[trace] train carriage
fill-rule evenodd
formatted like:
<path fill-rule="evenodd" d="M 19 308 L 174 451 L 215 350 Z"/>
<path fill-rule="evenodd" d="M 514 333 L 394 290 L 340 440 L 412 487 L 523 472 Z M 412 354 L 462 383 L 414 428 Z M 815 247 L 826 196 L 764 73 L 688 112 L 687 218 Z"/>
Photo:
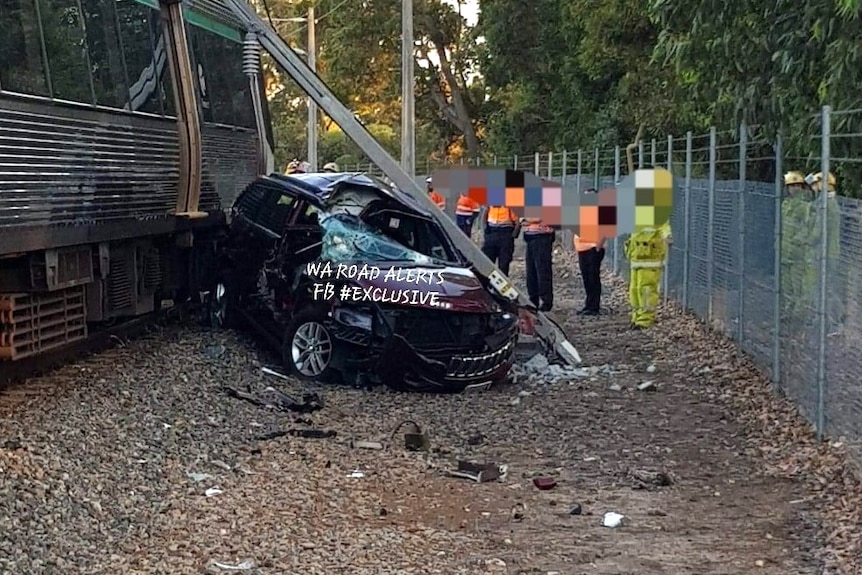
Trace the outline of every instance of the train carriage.
<path fill-rule="evenodd" d="M 204 287 L 214 264 L 214 241 L 225 222 L 226 212 L 239 192 L 258 175 L 272 170 L 272 137 L 255 44 L 244 45 L 245 29 L 219 0 L 0 0 L 0 361 L 28 357 L 87 337 L 88 330 L 108 322 L 150 313 L 167 300 L 182 301 Z"/>

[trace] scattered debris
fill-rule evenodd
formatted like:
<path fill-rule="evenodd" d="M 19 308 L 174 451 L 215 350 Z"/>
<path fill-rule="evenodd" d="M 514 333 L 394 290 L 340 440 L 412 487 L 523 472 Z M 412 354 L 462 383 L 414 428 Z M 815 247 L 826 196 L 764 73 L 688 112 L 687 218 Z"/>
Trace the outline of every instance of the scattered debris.
<path fill-rule="evenodd" d="M 380 450 L 384 449 L 384 445 L 382 443 L 369 441 L 364 441 L 351 441 L 351 448 L 364 449 Z"/>
<path fill-rule="evenodd" d="M 500 559 L 496 558 L 485 560 L 485 564 L 488 569 L 494 572 L 503 572 L 508 570 L 506 562 Z"/>
<path fill-rule="evenodd" d="M 571 515 L 581 515 L 582 513 L 582 508 L 581 504 L 577 503 L 575 503 L 571 509 L 569 513 Z"/>
<path fill-rule="evenodd" d="M 187 472 L 186 475 L 195 483 L 215 478 L 212 475 L 205 473 Z"/>
<path fill-rule="evenodd" d="M 253 569 L 255 565 L 253 561 L 249 560 L 242 561 L 242 562 L 235 565 L 224 563 L 214 560 L 210 562 L 210 565 L 218 568 L 222 570 L 231 571 L 245 571 Z"/>
<path fill-rule="evenodd" d="M 650 364 L 647 368 L 646 371 L 649 373 L 653 373 L 656 371 L 656 367 L 654 364 Z"/>
<path fill-rule="evenodd" d="M 610 386 L 609 389 L 616 392 L 622 391 L 623 387 L 618 384 L 615 383 Z"/>
<path fill-rule="evenodd" d="M 610 528 L 614 528 L 620 526 L 625 516 L 614 512 L 608 512 L 603 515 L 602 522 L 602 526 Z"/>
<path fill-rule="evenodd" d="M 533 483 L 536 488 L 543 491 L 550 490 L 556 487 L 557 483 L 553 478 L 547 477 L 537 477 L 533 479 Z"/>
<path fill-rule="evenodd" d="M 204 350 L 205 355 L 212 359 L 217 359 L 221 357 L 226 351 L 225 346 L 221 345 L 210 345 L 212 346 L 207 346 Z"/>
<path fill-rule="evenodd" d="M 494 463 L 487 463 L 481 464 L 465 461 L 459 461 L 457 470 L 448 472 L 450 476 L 470 479 L 479 483 L 490 482 L 498 479 L 506 473 L 504 468 Z"/>
<path fill-rule="evenodd" d="M 657 388 L 653 381 L 647 381 L 638 385 L 637 388 L 640 391 L 656 391 Z"/>
<path fill-rule="evenodd" d="M 271 440 L 287 436 L 291 436 L 312 439 L 323 439 L 336 437 L 338 432 L 331 430 L 307 429 L 288 429 L 290 430 L 272 432 L 264 435 L 255 437 L 256 440 L 262 441 Z"/>
<path fill-rule="evenodd" d="M 517 502 L 512 508 L 511 513 L 513 521 L 519 521 L 523 520 L 526 512 L 526 507 L 523 503 Z"/>
<path fill-rule="evenodd" d="M 217 487 L 212 487 L 214 488 L 210 488 L 205 491 L 205 496 L 208 497 L 212 497 L 224 493 L 222 492 L 224 491 Z"/>
<path fill-rule="evenodd" d="M 365 473 L 359 470 L 355 470 L 346 476 L 349 478 L 363 478 L 365 477 Z"/>
<path fill-rule="evenodd" d="M 230 387 L 225 387 L 224 390 L 229 396 L 246 401 L 260 407 L 271 407 L 279 410 L 305 414 L 314 412 L 322 409 L 324 404 L 322 398 L 316 393 L 304 393 L 300 401 L 276 389 L 269 387 L 264 390 L 273 396 L 271 401 L 265 401 L 249 391 L 244 392 Z"/>
<path fill-rule="evenodd" d="M 261 372 L 288 381 L 292 381 L 288 376 L 273 369 L 265 366 L 261 367 Z"/>
<path fill-rule="evenodd" d="M 674 482 L 672 477 L 667 473 L 663 471 L 657 471 L 636 470 L 628 470 L 626 474 L 634 483 L 634 489 L 648 489 L 653 486 L 658 487 L 664 487 L 672 485 Z"/>

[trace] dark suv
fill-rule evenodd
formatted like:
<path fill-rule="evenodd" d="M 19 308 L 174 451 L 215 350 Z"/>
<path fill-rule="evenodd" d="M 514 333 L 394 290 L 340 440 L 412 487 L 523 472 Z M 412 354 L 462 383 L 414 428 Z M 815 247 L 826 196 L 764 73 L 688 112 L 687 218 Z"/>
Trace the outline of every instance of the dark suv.
<path fill-rule="evenodd" d="M 410 196 L 369 175 L 326 173 L 260 177 L 243 191 L 233 206 L 228 236 L 222 248 L 222 280 L 216 292 L 220 303 L 216 316 L 229 325 L 238 320 L 251 324 L 268 342 L 281 351 L 284 365 L 301 379 L 340 380 L 359 385 L 382 383 L 398 389 L 459 392 L 471 386 L 484 387 L 508 376 L 518 333 L 518 314 L 515 305 L 494 293 L 487 280 L 472 270 L 435 217 Z M 391 297 L 398 288 L 414 295 L 406 298 Z M 329 262 L 331 274 L 327 278 L 319 269 Z M 389 293 L 386 303 L 368 296 Z M 326 294 L 320 286 L 328 283 L 336 288 Z M 364 265 L 375 273 L 355 274 Z M 340 287 L 345 285 L 353 287 L 348 298 Z M 339 267 L 354 273 L 336 274 Z"/>

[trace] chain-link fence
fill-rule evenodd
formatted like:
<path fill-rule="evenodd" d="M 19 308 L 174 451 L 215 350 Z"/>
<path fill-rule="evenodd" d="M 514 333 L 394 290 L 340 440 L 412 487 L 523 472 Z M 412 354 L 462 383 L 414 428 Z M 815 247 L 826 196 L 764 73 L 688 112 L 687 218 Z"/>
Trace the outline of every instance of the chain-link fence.
<path fill-rule="evenodd" d="M 672 219 L 673 240 L 664 277 L 664 298 L 671 298 L 734 341 L 770 375 L 777 391 L 793 399 L 821 436 L 841 437 L 862 458 L 862 311 L 857 303 L 862 292 L 862 201 L 843 196 L 859 197 L 862 190 L 862 110 L 835 112 L 827 107 L 805 127 L 815 126 L 813 137 L 766 141 L 757 129 L 743 126 L 726 133 L 712 128 L 707 134 L 643 141 L 631 151 L 635 167 L 666 167 L 674 173 L 676 186 Z M 488 159 L 482 164 L 529 171 L 561 181 L 567 188 L 610 187 L 628 172 L 625 146 L 611 150 L 541 153 Z M 785 172 L 836 174 L 838 197 L 818 184 L 815 189 L 785 187 Z M 610 242 L 605 264 L 628 280 L 628 265 L 623 254 L 624 236 Z M 417 166 L 417 173 L 428 174 L 442 165 Z M 572 246 L 570 236 L 565 234 L 564 245 Z"/>

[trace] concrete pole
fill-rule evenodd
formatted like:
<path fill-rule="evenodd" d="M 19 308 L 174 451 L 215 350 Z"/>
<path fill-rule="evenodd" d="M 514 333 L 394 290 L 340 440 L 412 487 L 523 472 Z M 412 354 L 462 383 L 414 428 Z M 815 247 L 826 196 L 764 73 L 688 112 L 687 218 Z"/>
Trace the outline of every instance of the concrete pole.
<path fill-rule="evenodd" d="M 307 161 L 310 165 L 310 172 L 318 172 L 318 109 L 317 105 L 313 99 L 308 98 L 307 143 L 308 147 L 307 156 Z M 307 42 L 307 59 L 308 65 L 311 70 L 316 72 L 316 32 L 314 7 L 309 5 L 307 20 L 308 29 Z"/>
<path fill-rule="evenodd" d="M 414 57 L 413 53 L 414 45 L 413 0 L 402 0 L 402 122 L 401 159 L 402 169 L 412 177 L 415 177 L 415 83 Z"/>

